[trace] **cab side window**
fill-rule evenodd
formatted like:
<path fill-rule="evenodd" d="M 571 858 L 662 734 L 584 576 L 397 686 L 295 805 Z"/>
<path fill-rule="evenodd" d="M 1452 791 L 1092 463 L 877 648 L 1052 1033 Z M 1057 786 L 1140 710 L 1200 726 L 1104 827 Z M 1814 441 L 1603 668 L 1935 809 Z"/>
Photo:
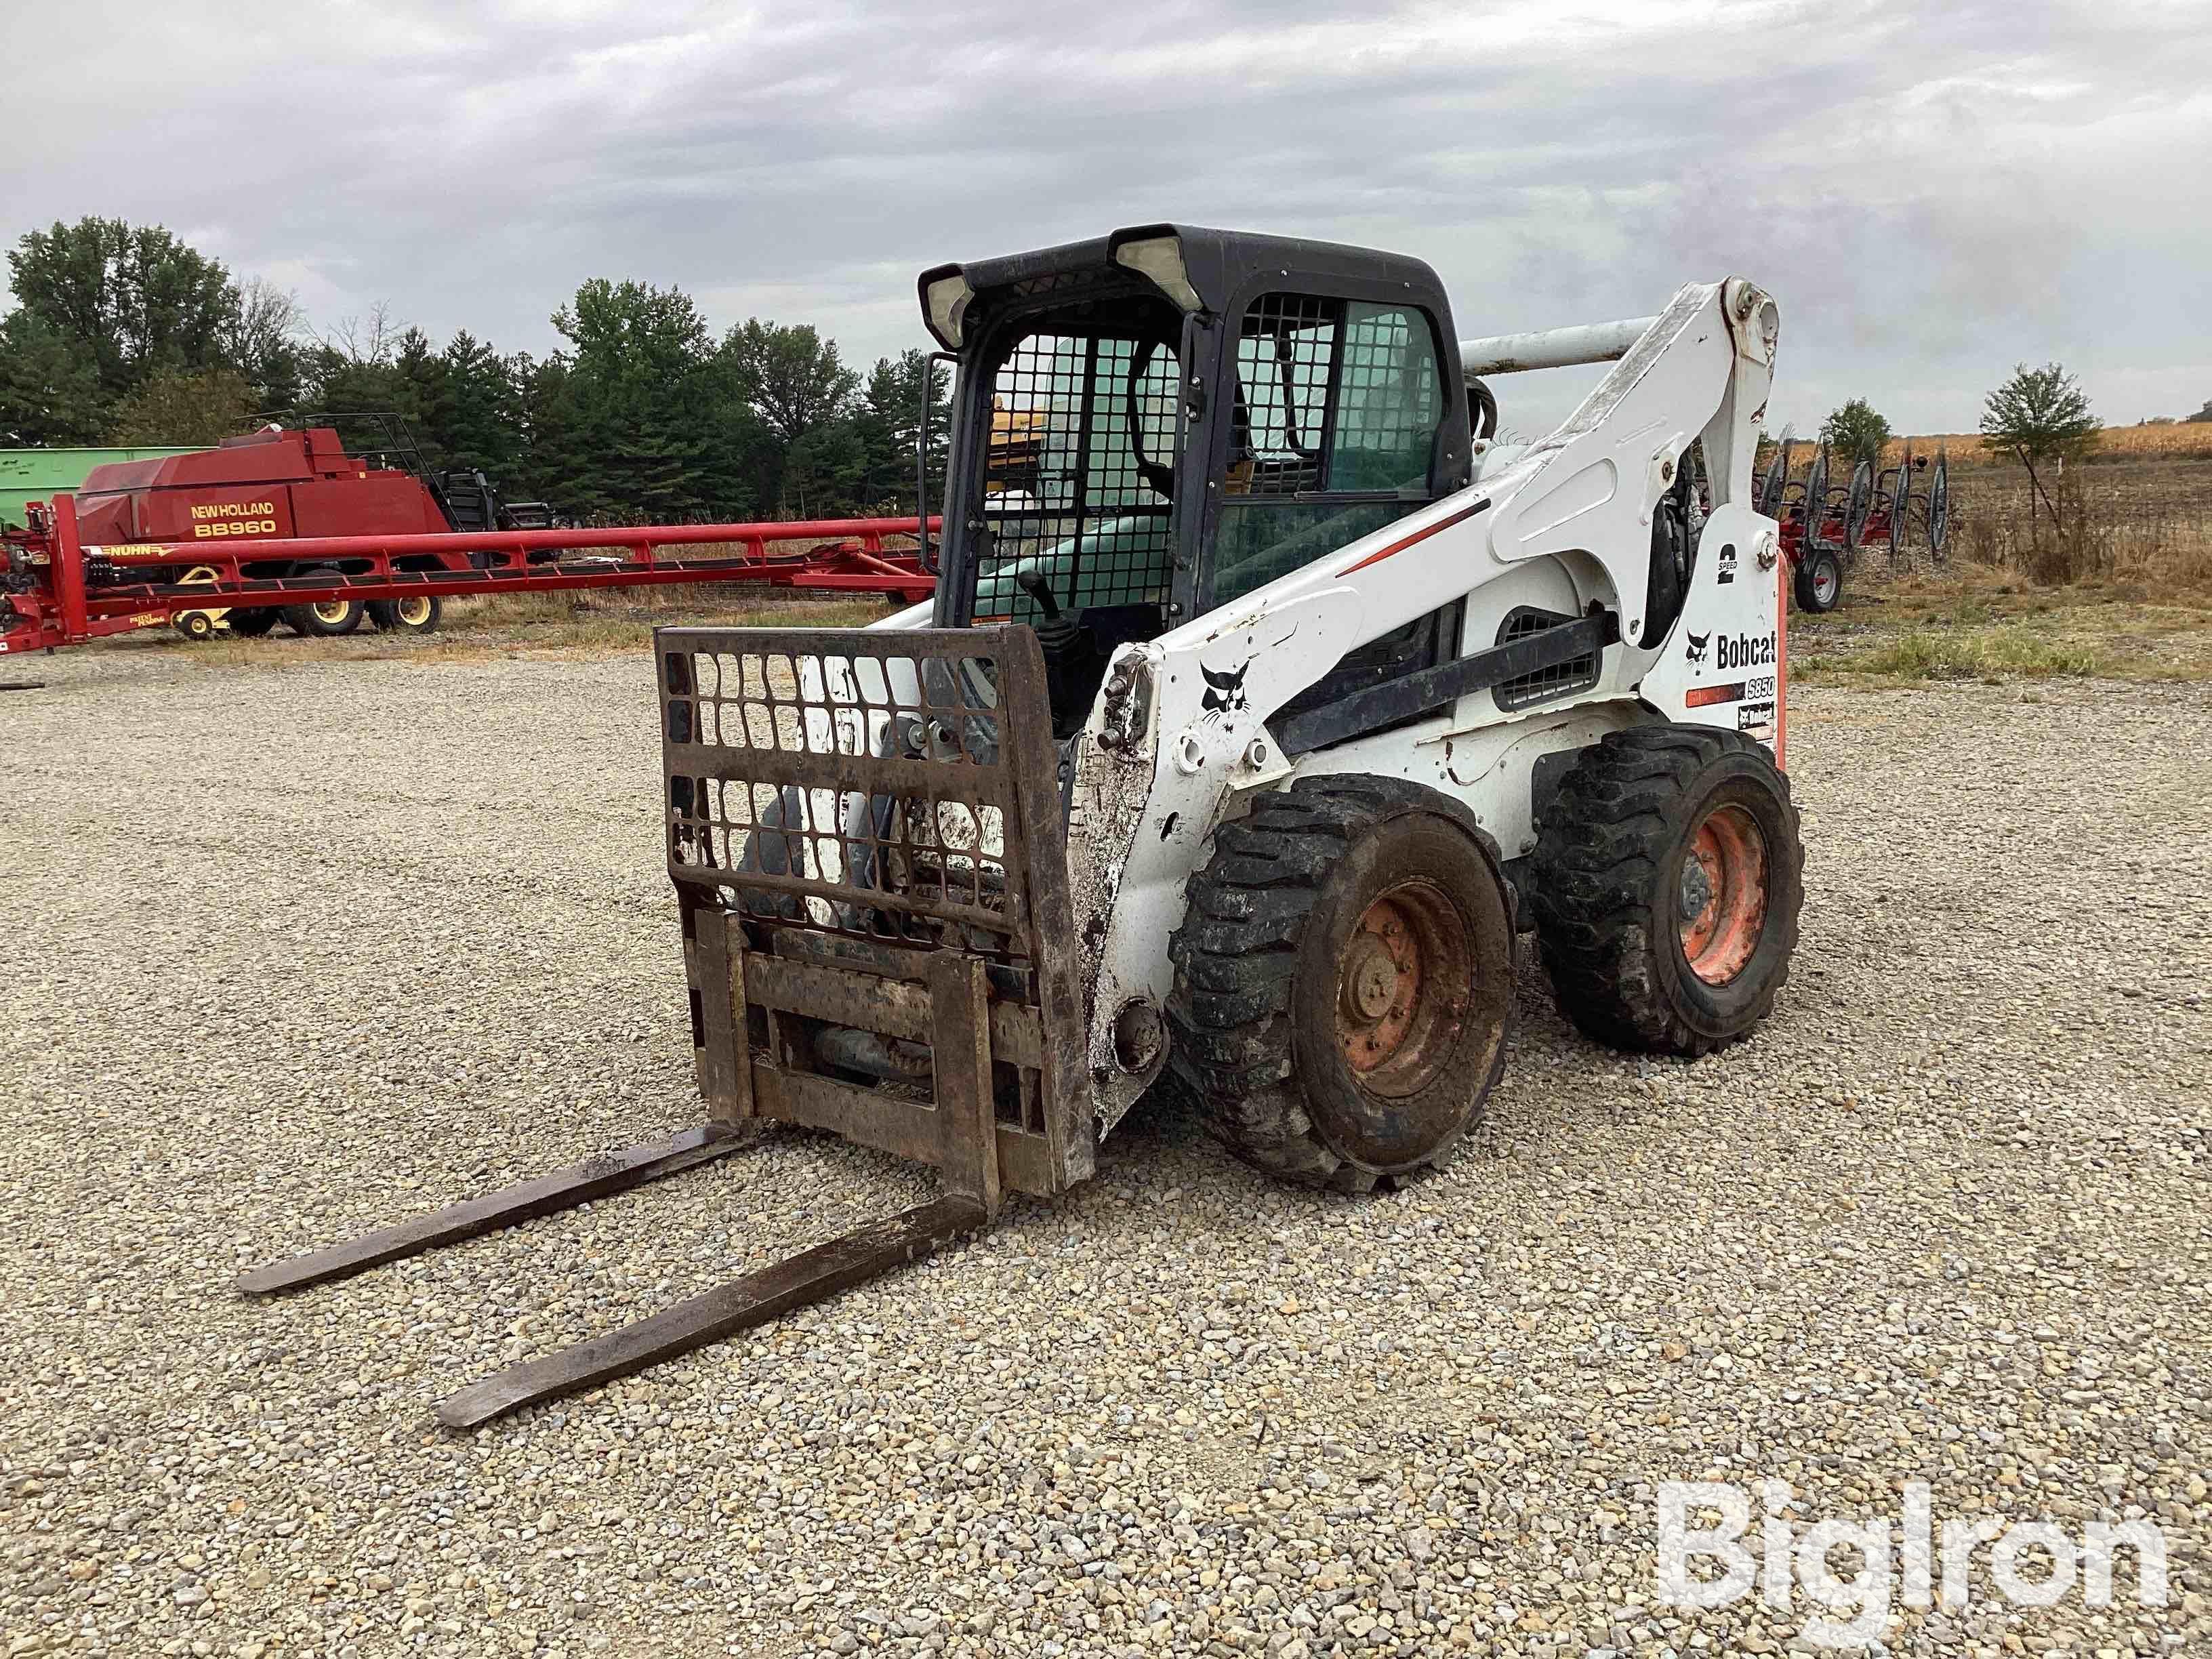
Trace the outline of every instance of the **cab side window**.
<path fill-rule="evenodd" d="M 1242 318 L 1237 347 L 1231 441 L 1221 483 L 1209 603 L 1216 606 L 1263 586 L 1384 526 L 1430 499 L 1433 447 L 1446 408 L 1432 331 L 1426 313 L 1408 306 L 1273 293 L 1255 300 Z"/>
<path fill-rule="evenodd" d="M 1434 440 L 1443 410 L 1431 333 L 1425 316 L 1402 307 L 1352 302 L 1346 306 L 1342 372 L 1329 467 L 1330 487 L 1338 489 L 1391 489 L 1427 486 Z"/>

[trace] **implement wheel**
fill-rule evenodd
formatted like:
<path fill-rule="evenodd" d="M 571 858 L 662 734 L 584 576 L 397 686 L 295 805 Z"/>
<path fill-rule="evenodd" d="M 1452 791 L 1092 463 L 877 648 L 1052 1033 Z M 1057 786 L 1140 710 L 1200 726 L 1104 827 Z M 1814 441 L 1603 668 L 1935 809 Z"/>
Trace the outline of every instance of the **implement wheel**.
<path fill-rule="evenodd" d="M 366 607 L 368 620 L 376 630 L 425 635 L 436 630 L 441 616 L 441 601 L 434 596 L 417 596 L 394 600 L 368 601 Z"/>
<path fill-rule="evenodd" d="M 1833 611 L 1840 602 L 1844 582 L 1843 562 L 1838 554 L 1827 547 L 1813 547 L 1802 552 L 1793 580 L 1793 592 L 1800 610 L 1822 615 Z"/>
<path fill-rule="evenodd" d="M 1613 733 L 1582 754 L 1545 813 L 1534 861 L 1536 928 L 1560 1010 L 1588 1035 L 1619 1048 L 1694 1056 L 1743 1038 L 1771 1012 L 1794 952 L 1802 895 L 1802 849 L 1788 782 L 1763 746 L 1737 732 L 1667 723 Z"/>
<path fill-rule="evenodd" d="M 297 633 L 312 637 L 337 637 L 351 634 L 361 626 L 365 608 L 361 601 L 339 599 L 319 604 L 288 605 L 283 608 L 283 617 Z M 301 577 L 342 580 L 342 573 L 331 567 L 317 567 L 298 573 Z"/>
<path fill-rule="evenodd" d="M 1771 462 L 1758 494 L 1756 511 L 1765 516 L 1778 518 L 1781 515 L 1787 485 L 1792 442 L 1786 436 L 1775 444 Z"/>
<path fill-rule="evenodd" d="M 1209 862 L 1188 884 L 1188 914 L 1170 944 L 1176 979 L 1169 1003 L 1173 1068 L 1196 1095 L 1212 1132 L 1243 1160 L 1291 1182 L 1355 1192 L 1443 1159 L 1480 1115 L 1502 1067 L 1513 995 L 1513 907 L 1492 844 L 1458 802 L 1403 781 L 1345 775 L 1300 781 L 1287 792 L 1263 797 L 1247 817 L 1218 830 Z"/>
<path fill-rule="evenodd" d="M 1805 532 L 1802 544 L 1808 549 L 1827 545 L 1826 526 L 1831 506 L 1829 499 L 1829 455 L 1823 445 L 1817 451 L 1805 484 Z"/>
<path fill-rule="evenodd" d="M 1844 514 L 1844 550 L 1847 557 L 1856 554 L 1872 507 L 1875 491 L 1875 473 L 1872 461 L 1861 461 L 1854 470 L 1850 481 Z"/>
<path fill-rule="evenodd" d="M 1934 562 L 1939 564 L 1946 562 L 1950 514 L 1948 502 L 1947 453 L 1939 453 L 1925 504 L 1925 514 L 1929 541 Z"/>

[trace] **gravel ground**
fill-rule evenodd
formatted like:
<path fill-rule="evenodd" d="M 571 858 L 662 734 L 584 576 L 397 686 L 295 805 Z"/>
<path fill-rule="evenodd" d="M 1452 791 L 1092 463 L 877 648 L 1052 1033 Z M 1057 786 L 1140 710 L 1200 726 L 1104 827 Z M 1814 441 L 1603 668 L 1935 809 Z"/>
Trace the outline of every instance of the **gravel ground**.
<path fill-rule="evenodd" d="M 430 1425 L 434 1401 L 511 1358 L 573 1341 L 927 1194 L 930 1182 L 893 1160 L 800 1133 L 626 1196 L 272 1304 L 231 1294 L 236 1270 L 694 1121 L 672 901 L 658 865 L 653 718 L 641 660 L 223 668 L 94 651 L 27 665 L 52 684 L 0 702 L 0 1058 L 6 1332 L 0 1339 L 0 1620 L 14 1654 L 1102 1654 L 1764 1653 L 1807 1645 L 1806 1611 L 1661 1607 L 1654 1486 L 1670 1479 L 1789 1481 L 1800 1522 L 1899 1513 L 1902 1482 L 1929 1481 L 1936 1517 L 2153 1518 L 2169 1540 L 2169 1605 L 2087 1607 L 2005 1608 L 1978 1568 L 1967 1609 L 1897 1614 L 1881 1638 L 1895 1652 L 2212 1652 L 2211 1249 L 2211 698 L 2201 687 L 1803 693 L 1793 706 L 1793 756 L 1811 860 L 1803 949 L 1778 1018 L 1754 1042 L 1697 1064 L 1642 1063 L 1577 1041 L 1534 988 L 1491 1127 L 1443 1176 L 1366 1201 L 1279 1190 L 1229 1162 L 1172 1111 L 1143 1108 L 1107 1147 L 1099 1179 L 1054 1206 L 1018 1200 L 990 1235 L 924 1266 L 623 1383 L 457 1438 Z"/>

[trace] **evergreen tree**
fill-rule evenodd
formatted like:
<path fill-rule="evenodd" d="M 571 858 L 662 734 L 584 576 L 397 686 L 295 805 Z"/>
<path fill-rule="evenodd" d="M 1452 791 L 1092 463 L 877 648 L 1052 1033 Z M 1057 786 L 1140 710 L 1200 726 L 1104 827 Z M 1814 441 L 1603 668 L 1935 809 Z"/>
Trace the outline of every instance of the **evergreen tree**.
<path fill-rule="evenodd" d="M 866 465 L 860 492 L 861 511 L 895 514 L 914 511 L 915 488 L 915 446 L 925 395 L 929 398 L 929 497 L 933 510 L 942 510 L 944 466 L 950 441 L 950 371 L 921 349 L 909 349 L 896 359 L 878 359 L 870 374 L 854 422 L 866 454 Z"/>
<path fill-rule="evenodd" d="M 569 375 L 585 454 L 575 494 L 589 514 L 639 522 L 680 522 L 706 517 L 711 477 L 708 424 L 718 402 L 708 332 L 692 301 L 678 289 L 592 278 L 580 287 L 573 302 L 555 313 L 553 324 L 572 346 Z"/>
<path fill-rule="evenodd" d="M 442 354 L 441 392 L 436 419 L 425 410 L 426 441 L 434 442 L 452 465 L 479 469 L 503 483 L 516 475 L 522 424 L 520 398 L 507 361 L 465 330 L 454 334 Z"/>
<path fill-rule="evenodd" d="M 518 387 L 520 422 L 518 436 L 519 459 L 511 489 L 518 495 L 546 501 L 565 519 L 583 522 L 605 522 L 609 513 L 593 494 L 594 482 L 590 468 L 589 447 L 570 358 L 557 353 L 539 362 L 521 353 L 509 362 L 508 371 Z M 501 475 L 501 487 L 510 487 L 508 477 Z"/>

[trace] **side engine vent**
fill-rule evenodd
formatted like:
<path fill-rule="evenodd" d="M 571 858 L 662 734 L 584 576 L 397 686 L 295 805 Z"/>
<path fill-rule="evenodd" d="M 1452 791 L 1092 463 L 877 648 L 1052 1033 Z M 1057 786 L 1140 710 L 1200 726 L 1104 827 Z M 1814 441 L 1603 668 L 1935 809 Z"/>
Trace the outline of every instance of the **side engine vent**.
<path fill-rule="evenodd" d="M 1577 694 L 1595 688 L 1599 679 L 1601 653 L 1592 653 L 1505 681 L 1492 689 L 1497 706 L 1502 711 L 1513 712 L 1561 696 Z M 1510 611 L 1502 621 L 1494 643 L 1503 646 L 1557 625 L 1575 622 L 1575 617 L 1537 607 L 1522 606 Z"/>

